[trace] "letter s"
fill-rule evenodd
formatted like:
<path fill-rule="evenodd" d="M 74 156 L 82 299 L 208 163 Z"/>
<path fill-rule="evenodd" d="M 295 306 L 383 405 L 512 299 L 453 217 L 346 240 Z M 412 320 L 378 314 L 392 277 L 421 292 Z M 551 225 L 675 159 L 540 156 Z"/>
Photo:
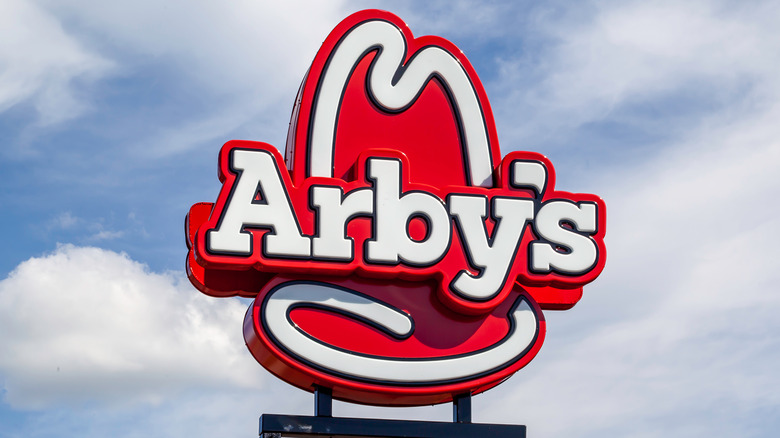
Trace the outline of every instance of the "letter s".
<path fill-rule="evenodd" d="M 578 204 L 568 201 L 556 200 L 545 203 L 538 212 L 534 223 L 534 227 L 539 236 L 550 243 L 538 241 L 531 244 L 531 267 L 534 272 L 545 272 L 556 271 L 564 274 L 575 275 L 584 274 L 595 266 L 598 258 L 596 242 L 588 235 L 597 232 L 597 204 L 590 202 L 582 202 Z M 570 227 L 563 225 L 567 223 Z"/>

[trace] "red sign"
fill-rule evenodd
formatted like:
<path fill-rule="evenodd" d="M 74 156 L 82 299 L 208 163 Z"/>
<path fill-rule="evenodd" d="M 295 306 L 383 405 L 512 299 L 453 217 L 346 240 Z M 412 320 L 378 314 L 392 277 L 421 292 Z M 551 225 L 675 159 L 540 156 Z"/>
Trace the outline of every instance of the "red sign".
<path fill-rule="evenodd" d="M 484 89 L 469 61 L 451 42 L 432 36 L 416 38 L 398 16 L 374 10 L 358 12 L 341 22 L 325 40 L 303 82 L 294 106 L 284 160 L 273 145 L 236 140 L 224 144 L 219 156 L 219 178 L 223 186 L 215 203 L 194 204 L 187 217 L 189 279 L 200 291 L 212 296 L 240 296 L 256 298 L 244 321 L 244 335 L 252 355 L 274 375 L 311 392 L 315 385 L 331 388 L 335 398 L 377 405 L 416 405 L 448 402 L 457 394 L 481 392 L 496 385 L 528 363 L 540 349 L 546 329 L 541 309 L 568 309 L 580 299 L 583 285 L 595 279 L 605 266 L 605 204 L 595 195 L 556 191 L 554 167 L 546 157 L 534 152 L 512 152 L 501 159 L 493 117 Z"/>

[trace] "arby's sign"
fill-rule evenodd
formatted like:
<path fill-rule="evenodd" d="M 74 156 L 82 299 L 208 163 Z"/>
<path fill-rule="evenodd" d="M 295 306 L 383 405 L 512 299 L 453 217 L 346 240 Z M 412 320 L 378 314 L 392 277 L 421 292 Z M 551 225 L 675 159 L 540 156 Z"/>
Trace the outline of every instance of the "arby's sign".
<path fill-rule="evenodd" d="M 491 109 L 478 76 L 462 52 L 447 40 L 432 36 L 416 38 L 399 18 L 385 11 L 361 11 L 343 20 L 325 40 L 303 81 L 294 105 L 284 159 L 275 146 L 253 141 L 230 141 L 220 149 L 218 167 L 222 189 L 215 202 L 194 204 L 187 216 L 188 276 L 201 292 L 217 297 L 238 296 L 255 298 L 243 322 L 247 348 L 264 367 L 289 383 L 310 391 L 317 386 L 331 388 L 334 398 L 377 405 L 417 405 L 447 402 L 458 394 L 480 392 L 495 386 L 529 362 L 539 351 L 546 331 L 542 309 L 566 310 L 578 302 L 584 285 L 596 279 L 605 265 L 605 204 L 597 195 L 556 191 L 553 164 L 539 153 L 516 151 L 501 157 Z"/>

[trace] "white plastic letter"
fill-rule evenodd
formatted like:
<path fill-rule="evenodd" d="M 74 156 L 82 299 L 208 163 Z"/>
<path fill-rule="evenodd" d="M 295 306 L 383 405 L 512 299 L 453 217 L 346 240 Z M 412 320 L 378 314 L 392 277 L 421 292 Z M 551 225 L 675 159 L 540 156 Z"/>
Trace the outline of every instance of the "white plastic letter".
<path fill-rule="evenodd" d="M 492 239 L 488 235 L 485 226 L 487 199 L 481 196 L 455 195 L 449 197 L 449 207 L 464 243 L 470 263 L 481 271 L 478 276 L 471 275 L 467 270 L 460 271 L 450 285 L 452 289 L 467 298 L 478 300 L 489 299 L 500 291 L 511 267 L 526 225 L 534 217 L 534 201 L 525 199 L 494 198 L 492 204 L 494 218 L 498 220 L 494 228 Z"/>
<path fill-rule="evenodd" d="M 374 240 L 368 241 L 367 251 L 365 256 L 368 262 L 397 264 L 401 260 L 409 264 L 427 266 L 431 265 L 439 261 L 449 245 L 451 231 L 450 218 L 441 200 L 431 194 L 420 192 L 401 193 L 401 162 L 395 159 L 381 159 L 371 158 L 368 163 L 368 173 L 370 178 L 374 180 L 375 192 Z M 408 222 L 415 217 L 423 217 L 427 223 L 427 237 L 421 241 L 415 241 L 408 235 Z"/>
<path fill-rule="evenodd" d="M 209 252 L 248 255 L 252 253 L 252 234 L 244 229 L 246 227 L 268 228 L 272 230 L 263 236 L 263 254 L 273 256 L 309 257 L 310 253 L 310 238 L 302 235 L 284 186 L 279 169 L 272 154 L 268 151 L 258 150 L 235 149 L 231 151 L 231 169 L 239 175 L 233 187 L 233 192 L 223 211 L 217 229 L 207 231 L 207 244 Z M 259 202 L 255 200 L 259 190 L 262 198 Z"/>
<path fill-rule="evenodd" d="M 311 191 L 312 197 L 312 204 L 317 210 L 317 235 L 312 240 L 312 251 L 314 257 L 331 259 L 352 260 L 354 252 L 354 241 L 346 236 L 346 225 L 353 217 L 361 215 L 369 215 L 373 213 L 373 193 L 369 188 L 354 190 L 342 199 L 342 191 L 340 187 L 313 186 Z"/>
<path fill-rule="evenodd" d="M 596 233 L 597 209 L 595 203 L 582 203 L 578 205 L 567 201 L 553 201 L 544 205 L 538 213 L 535 222 L 535 228 L 541 237 L 551 243 L 537 242 L 532 244 L 531 259 L 532 269 L 541 272 L 548 272 L 552 270 L 568 274 L 583 274 L 592 268 L 598 257 L 595 241 L 591 238 L 581 233 Z M 573 225 L 573 229 L 563 227 L 561 223 L 569 223 Z M 565 247 L 568 251 L 564 252 L 556 250 L 555 246 Z"/>

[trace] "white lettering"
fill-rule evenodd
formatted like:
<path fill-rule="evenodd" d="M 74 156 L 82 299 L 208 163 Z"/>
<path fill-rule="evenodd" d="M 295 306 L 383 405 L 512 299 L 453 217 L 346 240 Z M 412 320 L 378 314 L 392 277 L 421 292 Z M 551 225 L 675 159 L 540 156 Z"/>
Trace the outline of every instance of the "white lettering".
<path fill-rule="evenodd" d="M 401 260 L 409 264 L 427 266 L 437 263 L 449 246 L 451 233 L 450 218 L 441 200 L 431 194 L 420 192 L 412 192 L 401 194 L 401 162 L 394 159 L 379 159 L 373 158 L 368 161 L 368 175 L 374 182 L 375 199 L 374 238 L 368 242 L 365 256 L 368 262 L 397 264 Z M 423 217 L 427 223 L 427 237 L 421 241 L 415 241 L 408 235 L 408 222 L 415 217 Z"/>
<path fill-rule="evenodd" d="M 310 256 L 310 238 L 302 235 L 273 156 L 269 151 L 234 149 L 231 153 L 231 168 L 239 173 L 231 195 L 216 229 L 207 231 L 207 250 L 217 253 L 232 253 L 247 255 L 252 254 L 252 234 L 244 229 L 246 227 L 268 228 L 272 230 L 263 236 L 263 253 L 272 256 L 306 257 Z M 256 201 L 259 192 L 261 199 Z"/>
<path fill-rule="evenodd" d="M 528 251 L 529 261 L 524 273 L 582 275 L 594 268 L 599 257 L 596 239 L 598 206 L 596 202 L 575 202 L 565 199 L 555 199 L 539 205 L 539 200 L 504 192 L 491 198 L 484 194 L 455 193 L 449 195 L 446 204 L 435 194 L 424 191 L 403 191 L 402 159 L 371 156 L 366 162 L 366 177 L 371 186 L 356 188 L 345 194 L 341 185 L 311 185 L 308 194 L 299 193 L 292 196 L 308 195 L 311 209 L 303 212 L 306 226 L 315 228 L 312 236 L 303 234 L 280 168 L 271 150 L 236 149 L 230 151 L 229 169 L 236 177 L 216 225 L 204 234 L 207 252 L 215 254 L 250 256 L 255 252 L 263 258 L 271 258 L 349 262 L 355 260 L 355 241 L 364 245 L 363 259 L 357 262 L 370 270 L 370 265 L 407 265 L 413 267 L 429 267 L 439 262 L 450 249 L 454 223 L 464 252 L 462 266 L 448 264 L 446 274 L 452 280 L 446 287 L 466 300 L 483 301 L 493 299 L 508 283 L 519 251 Z M 512 186 L 520 181 L 537 191 L 545 191 L 544 168 L 540 163 L 516 161 Z M 353 228 L 357 235 L 348 235 L 349 222 L 360 216 L 370 219 L 372 229 Z M 537 238 L 528 248 L 520 248 L 526 228 L 531 222 Z M 417 219 L 424 223 L 425 236 L 413 236 L 411 224 Z M 254 237 L 250 229 L 266 229 L 259 248 L 253 248 Z M 488 233 L 490 219 L 495 224 Z"/>
<path fill-rule="evenodd" d="M 352 260 L 354 252 L 354 240 L 346 236 L 346 225 L 354 217 L 360 215 L 371 215 L 373 211 L 373 191 L 369 188 L 354 190 L 342 200 L 342 189 L 338 187 L 313 186 L 311 190 L 312 196 L 312 204 L 317 210 L 317 235 L 312 240 L 313 257 L 346 260 Z"/>
<path fill-rule="evenodd" d="M 484 196 L 453 195 L 448 198 L 450 212 L 455 219 L 458 230 L 463 239 L 468 258 L 471 264 L 481 272 L 475 276 L 465 270 L 460 271 L 451 284 L 451 288 L 467 298 L 477 300 L 489 299 L 500 291 L 506 280 L 527 222 L 534 218 L 534 201 L 525 199 L 494 198 L 492 204 L 493 215 L 497 220 L 491 240 L 485 227 L 487 200 Z"/>
<path fill-rule="evenodd" d="M 566 201 L 552 201 L 545 204 L 538 213 L 535 223 L 535 229 L 540 236 L 551 243 L 536 242 L 532 244 L 531 257 L 532 270 L 543 272 L 554 270 L 568 274 L 582 274 L 592 268 L 598 257 L 596 245 L 593 239 L 581 233 L 596 233 L 596 205 L 592 203 L 583 203 L 579 205 Z M 573 224 L 573 230 L 562 226 L 563 222 Z M 555 246 L 564 247 L 563 251 L 557 250 Z"/>

